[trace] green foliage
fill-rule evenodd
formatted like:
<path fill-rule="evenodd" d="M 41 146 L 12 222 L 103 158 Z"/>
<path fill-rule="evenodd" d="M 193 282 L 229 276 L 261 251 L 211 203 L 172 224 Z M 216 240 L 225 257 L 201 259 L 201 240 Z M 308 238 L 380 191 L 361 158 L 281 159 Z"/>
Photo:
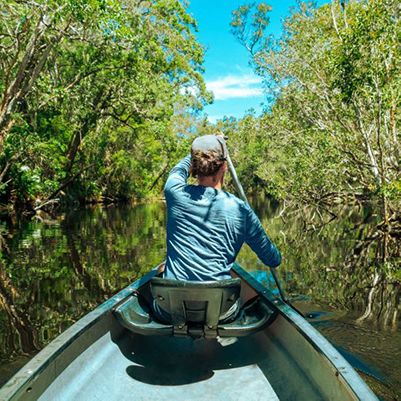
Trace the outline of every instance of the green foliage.
<path fill-rule="evenodd" d="M 162 182 L 158 177 L 180 146 L 180 141 L 173 129 L 174 115 L 183 110 L 189 113 L 200 109 L 210 98 L 202 78 L 203 49 L 193 36 L 197 25 L 179 0 L 165 0 L 156 2 L 100 0 L 60 1 L 39 1 L 34 4 L 10 1 L 1 6 L 0 32 L 9 32 L 0 36 L 1 69 L 0 74 L 0 194 L 2 202 L 38 203 L 55 198 L 81 201 L 149 196 L 158 192 Z M 26 59 L 28 68 L 23 69 Z"/>
<path fill-rule="evenodd" d="M 261 40 L 270 21 L 268 14 L 272 9 L 272 7 L 266 3 L 252 3 L 248 5 L 243 5 L 233 11 L 231 24 L 232 32 L 237 38 L 252 54 L 257 51 L 256 48 Z"/>
<path fill-rule="evenodd" d="M 254 180 L 255 174 L 264 182 L 263 187 L 275 197 L 293 199 L 303 202 L 325 202 L 331 198 L 341 196 L 380 196 L 384 204 L 390 199 L 397 198 L 399 178 L 401 171 L 401 138 L 399 134 L 401 94 L 401 50 L 399 43 L 401 32 L 399 5 L 395 0 L 348 2 L 344 10 L 335 2 L 316 8 L 309 3 L 301 3 L 284 24 L 283 37 L 274 39 L 266 35 L 260 36 L 260 30 L 254 26 L 260 17 L 249 20 L 253 6 L 244 6 L 234 12 L 232 27 L 237 38 L 248 48 L 247 41 L 243 39 L 243 32 L 247 32 L 248 38 L 255 34 L 258 39 L 251 52 L 251 60 L 257 73 L 264 77 L 268 96 L 272 101 L 271 108 L 250 128 L 257 131 L 245 139 L 243 134 L 237 133 L 239 151 L 247 154 L 245 171 L 250 173 L 245 177 L 248 182 Z M 267 146 L 253 146 L 250 141 L 260 141 Z M 267 21 L 269 8 L 263 12 Z"/>

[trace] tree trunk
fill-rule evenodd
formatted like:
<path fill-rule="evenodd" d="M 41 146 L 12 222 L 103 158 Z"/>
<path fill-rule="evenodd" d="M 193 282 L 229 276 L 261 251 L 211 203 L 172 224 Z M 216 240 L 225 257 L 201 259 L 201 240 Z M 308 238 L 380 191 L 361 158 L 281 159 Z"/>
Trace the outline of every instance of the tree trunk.
<path fill-rule="evenodd" d="M 29 40 L 23 57 L 17 69 L 14 80 L 8 86 L 5 90 L 0 105 L 0 154 L 2 151 L 4 142 L 7 135 L 12 127 L 13 123 L 10 124 L 10 119 L 18 104 L 18 101 L 26 97 L 30 92 L 33 86 L 39 77 L 54 46 L 62 40 L 63 34 L 53 37 L 45 46 L 43 39 L 44 35 L 49 28 L 51 24 L 46 24 L 43 22 L 46 16 L 42 16 L 37 23 L 36 27 Z M 12 75 L 12 71 L 8 71 L 8 75 Z"/>
<path fill-rule="evenodd" d="M 13 301 L 13 293 L 17 293 L 17 289 L 13 288 L 11 283 L 5 272 L 3 271 L 3 267 L 0 267 L 0 304 L 7 314 L 14 329 L 19 335 L 21 342 L 22 351 L 29 354 L 39 349 L 37 342 L 37 333 L 34 327 L 30 322 L 26 312 L 20 311 Z"/>
<path fill-rule="evenodd" d="M 68 175 L 70 174 L 80 147 L 82 140 L 96 124 L 99 117 L 100 112 L 106 105 L 108 101 L 108 94 L 105 94 L 103 90 L 100 90 L 95 99 L 93 103 L 93 109 L 91 113 L 87 116 L 80 129 L 74 134 L 69 146 L 67 154 L 68 163 L 66 169 Z"/>

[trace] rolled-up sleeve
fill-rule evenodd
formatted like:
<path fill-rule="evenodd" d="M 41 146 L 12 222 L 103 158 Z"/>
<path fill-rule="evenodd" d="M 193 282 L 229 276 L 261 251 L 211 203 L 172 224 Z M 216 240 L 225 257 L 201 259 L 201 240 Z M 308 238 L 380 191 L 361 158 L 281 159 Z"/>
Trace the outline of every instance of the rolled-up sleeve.
<path fill-rule="evenodd" d="M 281 254 L 277 247 L 275 246 L 266 233 L 259 219 L 251 208 L 247 205 L 246 212 L 246 224 L 245 241 L 251 248 L 262 262 L 269 267 L 277 267 L 282 261 Z"/>

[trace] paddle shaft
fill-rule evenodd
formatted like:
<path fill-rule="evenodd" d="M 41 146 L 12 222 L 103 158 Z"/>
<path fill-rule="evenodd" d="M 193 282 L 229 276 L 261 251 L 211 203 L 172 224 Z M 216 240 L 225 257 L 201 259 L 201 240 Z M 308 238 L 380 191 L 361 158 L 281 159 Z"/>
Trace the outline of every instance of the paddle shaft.
<path fill-rule="evenodd" d="M 233 181 L 234 185 L 236 188 L 237 192 L 242 200 L 247 203 L 249 204 L 249 203 L 246 196 L 242 186 L 239 180 L 235 169 L 231 159 L 230 155 L 227 153 L 226 157 L 229 171 L 230 171 Z M 275 268 L 270 267 L 270 270 L 281 297 L 283 301 L 287 303 L 287 300 L 285 296 L 276 273 Z"/>

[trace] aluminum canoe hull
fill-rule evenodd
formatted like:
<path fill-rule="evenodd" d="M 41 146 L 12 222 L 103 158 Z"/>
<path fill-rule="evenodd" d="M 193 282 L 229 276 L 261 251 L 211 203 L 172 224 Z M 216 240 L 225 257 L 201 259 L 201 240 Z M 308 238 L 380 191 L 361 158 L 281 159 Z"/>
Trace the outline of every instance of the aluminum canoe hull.
<path fill-rule="evenodd" d="M 113 310 L 136 290 L 146 285 L 157 272 L 152 271 L 141 279 L 124 289 L 81 319 L 47 346 L 0 389 L 0 401 L 99 401 L 157 401 L 174 400 L 193 401 L 236 400 L 259 401 L 378 401 L 377 397 L 349 364 L 325 338 L 291 307 L 277 299 L 248 273 L 236 264 L 232 273 L 241 278 L 241 296 L 245 301 L 258 294 L 265 298 L 277 316 L 269 326 L 256 334 L 238 340 L 231 345 L 223 346 L 215 339 L 197 339 L 174 337 L 144 336 L 131 333 L 122 327 L 113 314 Z"/>

